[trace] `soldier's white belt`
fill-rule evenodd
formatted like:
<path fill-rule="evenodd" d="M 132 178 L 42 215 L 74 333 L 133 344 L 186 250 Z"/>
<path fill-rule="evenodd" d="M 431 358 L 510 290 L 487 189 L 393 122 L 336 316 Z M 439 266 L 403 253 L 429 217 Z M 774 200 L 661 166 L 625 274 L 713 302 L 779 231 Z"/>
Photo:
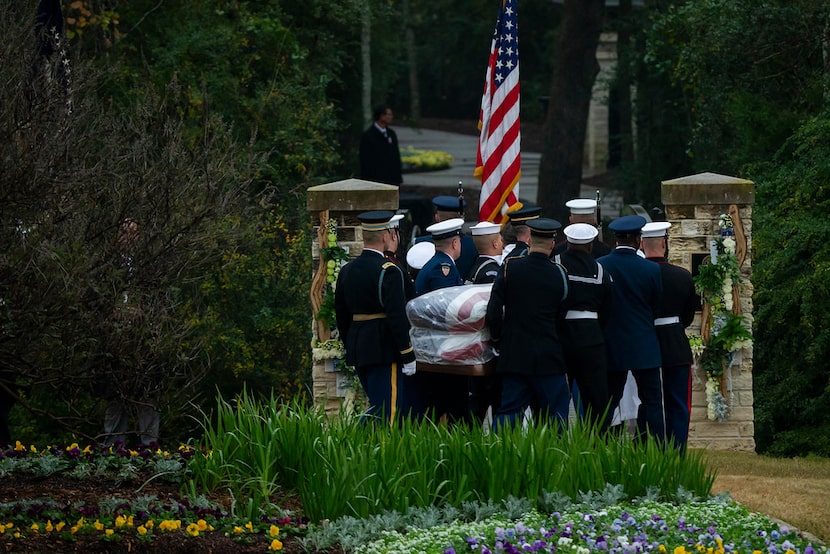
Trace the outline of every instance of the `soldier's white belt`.
<path fill-rule="evenodd" d="M 598 319 L 598 315 L 597 312 L 592 311 L 572 310 L 566 311 L 565 320 L 586 319 Z"/>
<path fill-rule="evenodd" d="M 669 325 L 681 322 L 679 316 L 674 316 L 672 317 L 668 317 L 658 318 L 654 320 L 654 326 L 662 326 Z"/>
<path fill-rule="evenodd" d="M 378 319 L 386 318 L 386 313 L 375 313 L 373 314 L 353 314 L 352 320 L 356 322 L 363 321 L 368 321 Z"/>

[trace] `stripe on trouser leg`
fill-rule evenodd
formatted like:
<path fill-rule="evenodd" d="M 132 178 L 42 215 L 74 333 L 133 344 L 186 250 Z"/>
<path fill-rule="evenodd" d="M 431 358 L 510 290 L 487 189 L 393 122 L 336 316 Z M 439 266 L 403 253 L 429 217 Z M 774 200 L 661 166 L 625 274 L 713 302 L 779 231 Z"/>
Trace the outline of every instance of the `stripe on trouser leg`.
<path fill-rule="evenodd" d="M 661 400 L 661 407 L 663 418 L 663 445 L 667 444 L 668 436 L 667 421 L 665 405 L 665 396 L 663 378 L 663 368 L 659 366 L 658 370 L 659 384 L 659 389 Z"/>
<path fill-rule="evenodd" d="M 391 374 L 390 378 L 391 388 L 390 411 L 390 418 L 389 422 L 391 426 L 394 424 L 397 408 L 397 399 L 398 395 L 397 388 L 398 384 L 397 382 L 398 368 L 397 363 L 391 363 Z"/>

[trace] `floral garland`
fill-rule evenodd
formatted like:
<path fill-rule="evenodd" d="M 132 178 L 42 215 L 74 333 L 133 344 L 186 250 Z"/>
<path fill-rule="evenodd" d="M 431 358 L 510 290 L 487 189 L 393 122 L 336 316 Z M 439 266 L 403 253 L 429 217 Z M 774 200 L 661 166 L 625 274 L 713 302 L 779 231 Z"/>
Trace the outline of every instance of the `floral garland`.
<path fill-rule="evenodd" d="M 326 263 L 326 284 L 324 289 L 322 302 L 318 311 L 315 315 L 316 319 L 325 323 L 334 331 L 335 337 L 322 341 L 315 338 L 312 344 L 312 357 L 314 361 L 332 360 L 335 371 L 341 371 L 350 376 L 356 377 L 355 369 L 345 363 L 345 345 L 336 335 L 336 320 L 334 299 L 337 281 L 341 268 L 349 261 L 349 253 L 337 243 L 337 225 L 335 219 L 328 219 L 325 224 L 326 236 L 326 248 L 320 247 L 320 255 L 321 263 Z"/>
<path fill-rule="evenodd" d="M 320 247 L 320 263 L 326 263 L 326 284 L 324 288 L 322 302 L 318 311 L 315 315 L 316 320 L 326 323 L 331 329 L 336 326 L 334 299 L 337 280 L 341 268 L 349 259 L 349 253 L 337 243 L 337 225 L 335 219 L 329 219 L 325 222 L 327 247 Z"/>
<path fill-rule="evenodd" d="M 711 420 L 724 421 L 728 418 L 730 407 L 721 390 L 721 382 L 735 360 L 735 354 L 744 348 L 751 346 L 751 335 L 746 320 L 740 313 L 740 306 L 734 295 L 739 290 L 740 276 L 739 260 L 736 256 L 736 246 L 732 216 L 722 213 L 719 219 L 720 236 L 712 242 L 711 263 L 700 266 L 695 282 L 697 292 L 702 295 L 703 301 L 711 311 L 711 316 L 703 319 L 708 328 L 702 330 L 707 339 L 697 336 L 689 337 L 697 365 L 706 373 L 707 418 Z"/>

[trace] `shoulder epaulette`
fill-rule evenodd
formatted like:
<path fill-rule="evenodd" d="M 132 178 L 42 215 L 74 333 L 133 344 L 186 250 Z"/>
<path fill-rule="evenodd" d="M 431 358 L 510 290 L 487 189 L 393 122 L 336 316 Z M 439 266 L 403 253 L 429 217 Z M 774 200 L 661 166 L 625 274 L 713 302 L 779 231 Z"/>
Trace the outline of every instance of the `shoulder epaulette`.
<path fill-rule="evenodd" d="M 391 261 L 387 261 L 382 265 L 382 269 L 387 269 L 391 267 L 398 267 Z"/>

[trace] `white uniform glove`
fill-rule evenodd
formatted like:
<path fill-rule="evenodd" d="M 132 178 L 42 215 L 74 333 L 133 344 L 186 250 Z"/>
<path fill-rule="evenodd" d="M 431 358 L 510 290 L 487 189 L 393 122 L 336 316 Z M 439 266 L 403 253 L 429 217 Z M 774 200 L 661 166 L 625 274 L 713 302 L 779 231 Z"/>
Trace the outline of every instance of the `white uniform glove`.
<path fill-rule="evenodd" d="M 404 363 L 402 367 L 402 371 L 404 375 L 411 376 L 416 373 L 416 361 L 411 361 L 413 362 Z"/>

